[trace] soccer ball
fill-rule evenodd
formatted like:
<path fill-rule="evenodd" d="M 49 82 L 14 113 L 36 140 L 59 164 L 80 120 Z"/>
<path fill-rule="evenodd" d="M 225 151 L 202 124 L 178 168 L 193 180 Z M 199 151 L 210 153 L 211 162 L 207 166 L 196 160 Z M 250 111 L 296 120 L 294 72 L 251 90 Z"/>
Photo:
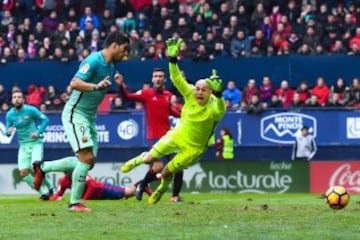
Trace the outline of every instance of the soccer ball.
<path fill-rule="evenodd" d="M 343 208 L 348 204 L 350 200 L 350 196 L 346 189 L 344 187 L 340 186 L 333 186 L 329 188 L 325 194 L 327 202 L 330 208 L 335 209 L 341 209 Z"/>

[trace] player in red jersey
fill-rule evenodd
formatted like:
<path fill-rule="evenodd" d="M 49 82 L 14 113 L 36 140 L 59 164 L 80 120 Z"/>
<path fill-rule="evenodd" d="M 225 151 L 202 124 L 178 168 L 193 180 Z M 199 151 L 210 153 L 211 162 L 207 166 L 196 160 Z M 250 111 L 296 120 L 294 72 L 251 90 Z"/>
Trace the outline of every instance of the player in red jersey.
<path fill-rule="evenodd" d="M 152 80 L 153 86 L 148 89 L 144 89 L 140 90 L 135 93 L 131 93 L 127 92 L 123 79 L 118 83 L 120 87 L 120 92 L 125 100 L 138 101 L 143 103 L 146 116 L 146 130 L 150 149 L 155 142 L 163 136 L 164 136 L 171 127 L 169 119 L 170 115 L 177 117 L 180 117 L 180 112 L 171 107 L 171 97 L 173 94 L 169 91 L 165 89 L 165 83 L 166 79 L 164 70 L 160 68 L 154 68 L 152 75 Z M 140 201 L 145 188 L 148 184 L 156 179 L 156 174 L 162 170 L 164 164 L 161 160 L 157 160 L 151 167 L 138 187 L 136 194 L 136 198 Z M 170 201 L 177 202 L 182 200 L 179 195 L 183 181 L 183 173 L 182 171 L 174 175 L 173 195 Z"/>
<path fill-rule="evenodd" d="M 112 183 L 98 181 L 93 178 L 89 175 L 87 175 L 85 185 L 85 189 L 81 199 L 86 200 L 103 200 L 120 199 L 127 198 L 131 197 L 135 195 L 136 187 L 134 186 L 129 187 L 125 187 L 120 185 L 110 184 Z M 54 195 L 50 197 L 50 200 L 62 200 L 63 195 L 67 189 L 71 189 L 72 177 L 71 173 L 66 173 L 59 181 L 59 189 Z M 148 188 L 144 190 L 150 193 Z"/>

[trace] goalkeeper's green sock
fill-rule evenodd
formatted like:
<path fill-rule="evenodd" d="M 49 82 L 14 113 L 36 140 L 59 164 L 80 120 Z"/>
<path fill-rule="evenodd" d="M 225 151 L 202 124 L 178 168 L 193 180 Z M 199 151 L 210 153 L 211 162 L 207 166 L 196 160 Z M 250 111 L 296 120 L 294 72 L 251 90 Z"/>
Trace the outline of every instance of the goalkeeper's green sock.
<path fill-rule="evenodd" d="M 72 178 L 71 195 L 70 204 L 80 203 L 84 191 L 86 178 L 87 174 L 91 167 L 90 165 L 79 161 L 78 162 L 73 172 Z"/>
<path fill-rule="evenodd" d="M 45 173 L 53 171 L 65 172 L 74 170 L 78 162 L 78 158 L 74 156 L 70 157 L 67 157 L 52 161 L 46 161 L 42 164 L 41 169 Z"/>
<path fill-rule="evenodd" d="M 158 190 L 160 192 L 165 192 L 168 188 L 170 184 L 172 181 L 173 176 L 171 173 L 171 175 L 165 178 L 164 177 L 161 179 L 161 183 L 160 184 L 157 188 L 156 190 Z"/>

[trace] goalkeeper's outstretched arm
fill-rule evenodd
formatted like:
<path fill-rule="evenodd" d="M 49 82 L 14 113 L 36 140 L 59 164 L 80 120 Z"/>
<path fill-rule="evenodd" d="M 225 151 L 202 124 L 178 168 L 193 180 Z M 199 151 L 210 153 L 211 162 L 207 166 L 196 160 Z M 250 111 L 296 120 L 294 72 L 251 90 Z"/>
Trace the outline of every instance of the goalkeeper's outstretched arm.
<path fill-rule="evenodd" d="M 169 62 L 169 66 L 170 78 L 172 82 L 177 89 L 180 93 L 180 94 L 184 96 L 188 94 L 191 90 L 191 88 L 185 79 L 182 75 L 178 66 L 177 63 L 175 63 Z"/>

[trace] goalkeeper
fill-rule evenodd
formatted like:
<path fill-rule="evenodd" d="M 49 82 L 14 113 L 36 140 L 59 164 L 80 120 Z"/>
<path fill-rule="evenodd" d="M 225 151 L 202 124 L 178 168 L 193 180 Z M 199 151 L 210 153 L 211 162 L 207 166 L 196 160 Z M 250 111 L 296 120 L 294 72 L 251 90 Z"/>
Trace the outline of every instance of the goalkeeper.
<path fill-rule="evenodd" d="M 180 120 L 176 127 L 168 132 L 153 146 L 149 152 L 145 152 L 134 158 L 128 161 L 120 168 L 123 173 L 128 172 L 137 166 L 144 163 L 149 164 L 158 159 L 171 153 L 177 152 L 176 156 L 163 168 L 161 182 L 157 189 L 153 192 L 148 201 L 149 204 L 155 204 L 160 200 L 163 194 L 167 189 L 172 180 L 173 174 L 189 167 L 197 162 L 206 150 L 210 138 L 214 131 L 217 124 L 222 118 L 226 110 L 224 99 L 222 97 L 222 82 L 214 69 L 211 77 L 206 79 L 201 79 L 196 82 L 195 86 L 189 85 L 183 77 L 177 64 L 177 58 L 182 40 L 169 39 L 166 43 L 170 63 L 169 64 L 170 79 L 183 97 L 185 102 L 182 111 Z"/>

